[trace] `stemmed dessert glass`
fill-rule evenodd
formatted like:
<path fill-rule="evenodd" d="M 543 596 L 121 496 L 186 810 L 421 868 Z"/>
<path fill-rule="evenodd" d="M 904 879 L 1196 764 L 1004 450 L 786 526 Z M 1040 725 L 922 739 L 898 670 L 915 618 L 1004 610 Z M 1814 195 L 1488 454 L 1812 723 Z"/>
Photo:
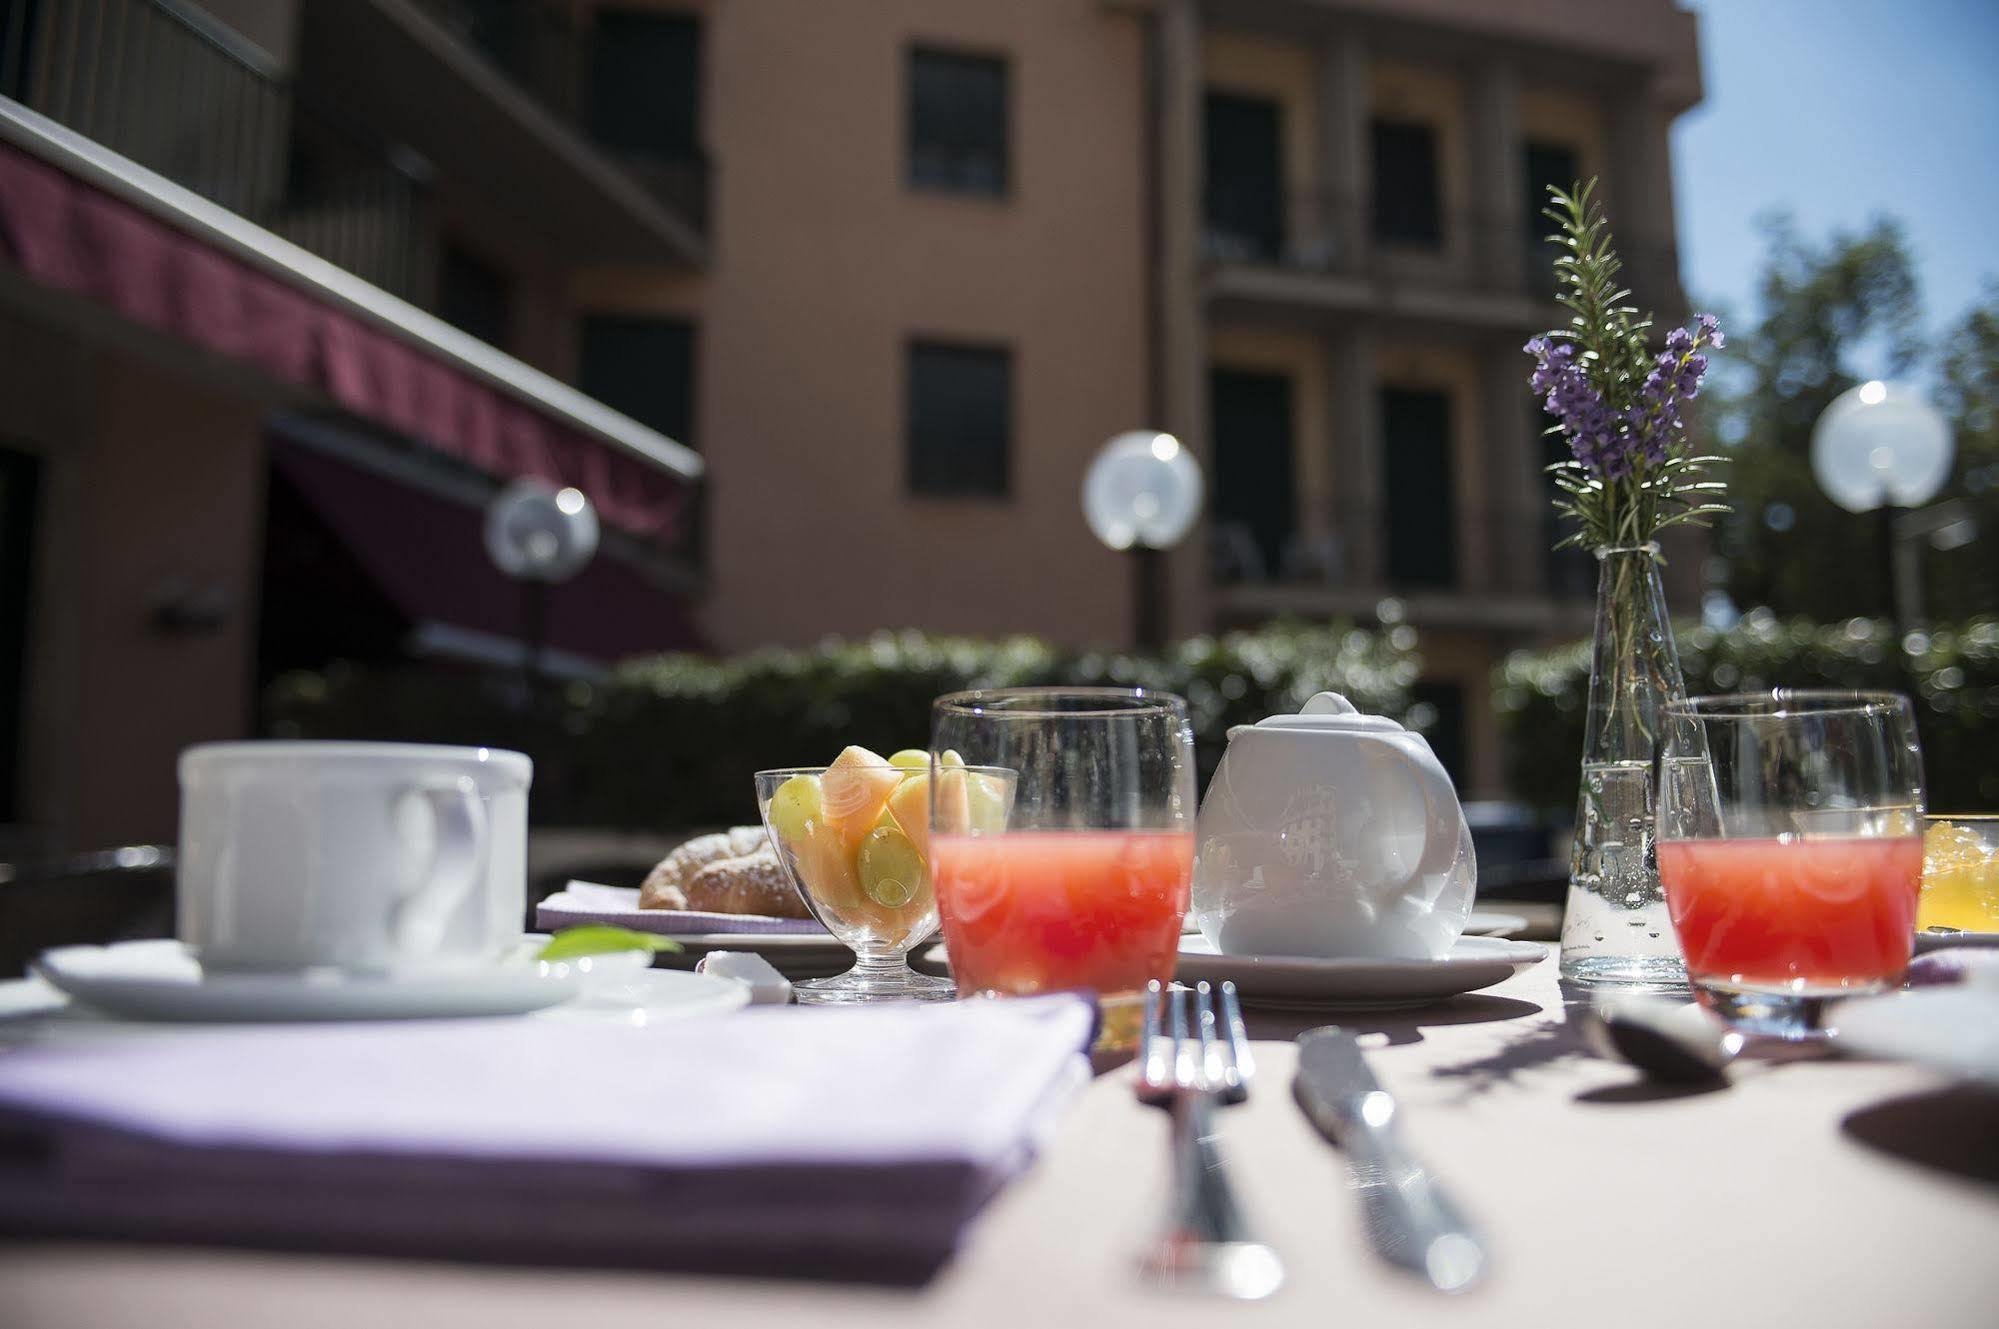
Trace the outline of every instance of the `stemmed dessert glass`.
<path fill-rule="evenodd" d="M 794 983 L 799 1003 L 849 1003 L 888 1000 L 950 1000 L 957 994 L 951 981 L 915 972 L 907 965 L 907 952 L 935 935 L 939 911 L 929 863 L 933 772 L 890 764 L 848 763 L 831 767 L 804 767 L 758 771 L 755 778 L 760 815 L 790 881 L 812 915 L 856 955 L 856 964 L 844 974 Z M 975 786 L 985 812 L 1003 826 L 1013 797 L 1012 772 L 958 769 L 939 784 L 949 799 Z"/>
<path fill-rule="evenodd" d="M 940 763 L 959 754 L 976 766 L 1018 773 L 1011 818 L 999 823 L 982 815 L 972 798 L 940 798 L 932 806 L 933 872 L 948 954 L 960 994 L 1018 994 L 1079 989 L 1095 991 L 1106 1010 L 1107 1034 L 1120 1007 L 1128 1010 L 1135 1034 L 1138 1004 L 1149 981 L 1172 979 L 1194 862 L 1196 806 L 1191 728 L 1183 699 L 1142 689 L 1027 689 L 964 691 L 933 702 L 932 779 L 947 773 Z"/>
<path fill-rule="evenodd" d="M 1822 1032 L 1830 999 L 1886 990 L 1901 981 L 1911 959 L 1922 859 L 1923 774 L 1912 709 L 1907 697 L 1883 692 L 1779 692 L 1696 698 L 1667 705 L 1658 815 L 1657 859 L 1669 910 L 1697 996 L 1704 1004 L 1748 1031 L 1796 1039 Z"/>

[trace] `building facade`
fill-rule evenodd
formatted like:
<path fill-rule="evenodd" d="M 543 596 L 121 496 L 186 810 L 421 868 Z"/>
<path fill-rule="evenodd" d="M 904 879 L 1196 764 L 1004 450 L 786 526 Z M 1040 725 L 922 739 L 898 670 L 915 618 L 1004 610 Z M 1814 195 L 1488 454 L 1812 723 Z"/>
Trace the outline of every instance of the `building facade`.
<path fill-rule="evenodd" d="M 34 259 L 36 171 L 0 177 L 0 378 L 14 409 L 0 466 L 7 524 L 31 532 L 2 592 L 19 611 L 18 741 L 5 817 L 60 845 L 170 835 L 176 748 L 257 730 L 256 695 L 277 672 L 333 659 L 517 661 L 514 593 L 467 553 L 479 505 L 522 473 L 585 489 L 613 519 L 602 575 L 555 606 L 557 666 L 584 673 L 627 651 L 693 644 L 728 651 L 895 626 L 1123 643 L 1135 630 L 1128 569 L 1087 533 L 1078 496 L 1095 449 L 1125 429 L 1169 429 L 1201 458 L 1210 494 L 1198 534 L 1169 557 L 1170 629 L 1184 635 L 1287 615 L 1412 625 L 1427 664 L 1419 696 L 1434 742 L 1474 795 L 1500 793 L 1500 755 L 1484 679 L 1504 650 L 1586 630 L 1593 577 L 1586 560 L 1551 557 L 1541 438 L 1519 346 L 1555 320 L 1537 211 L 1543 185 L 1599 175 L 1641 301 L 1679 313 L 1667 129 L 1701 95 L 1694 19 L 1667 0 L 103 0 L 0 0 L 1 146 L 199 251 L 164 271 L 208 273 L 218 256 L 306 301 L 311 344 L 289 359 L 273 350 L 290 323 L 212 317 L 196 277 L 174 276 L 152 305 L 107 282 L 103 251 Z"/>
<path fill-rule="evenodd" d="M 716 163 L 713 262 L 683 273 L 604 264 L 573 287 L 580 309 L 679 320 L 695 350 L 691 415 L 710 471 L 711 561 L 704 624 L 725 649 L 891 626 L 1042 633 L 1065 641 L 1130 640 L 1133 608 L 1121 559 L 1091 542 L 1077 506 L 1083 472 L 1100 443 L 1126 428 L 1167 428 L 1197 450 L 1210 485 L 1207 521 L 1173 559 L 1171 628 L 1183 634 L 1291 615 L 1405 621 L 1419 631 L 1427 671 L 1418 698 L 1449 764 L 1481 796 L 1501 792 L 1500 753 L 1485 678 L 1506 649 L 1587 631 L 1594 577 L 1586 556 L 1553 556 L 1542 428 L 1526 389 L 1522 342 L 1557 321 L 1540 210 L 1548 184 L 1599 176 L 1638 293 L 1669 318 L 1680 310 L 1667 130 L 1701 95 L 1694 18 L 1667 1 L 1037 0 L 830 5 L 801 0 L 656 0 L 647 10 L 693 16 L 701 29 L 701 139 Z"/>

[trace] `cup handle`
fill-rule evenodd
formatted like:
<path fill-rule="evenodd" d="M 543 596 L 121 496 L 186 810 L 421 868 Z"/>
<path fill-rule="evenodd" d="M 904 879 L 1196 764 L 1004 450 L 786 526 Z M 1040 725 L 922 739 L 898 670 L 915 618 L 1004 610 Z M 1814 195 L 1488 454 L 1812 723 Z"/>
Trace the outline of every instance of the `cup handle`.
<path fill-rule="evenodd" d="M 398 906 L 392 928 L 397 949 L 407 955 L 428 956 L 442 947 L 450 918 L 485 873 L 488 854 L 488 819 L 476 783 L 467 776 L 424 781 L 405 788 L 397 796 L 397 800 L 421 799 L 430 812 L 435 829 L 435 847 L 421 885 Z"/>
<path fill-rule="evenodd" d="M 1416 871 L 1422 874 L 1446 872 L 1455 864 L 1462 842 L 1462 810 L 1454 784 L 1421 736 L 1416 739 L 1423 744 L 1423 760 L 1405 751 L 1403 755 L 1414 771 L 1425 801 L 1429 829 L 1423 854 Z"/>

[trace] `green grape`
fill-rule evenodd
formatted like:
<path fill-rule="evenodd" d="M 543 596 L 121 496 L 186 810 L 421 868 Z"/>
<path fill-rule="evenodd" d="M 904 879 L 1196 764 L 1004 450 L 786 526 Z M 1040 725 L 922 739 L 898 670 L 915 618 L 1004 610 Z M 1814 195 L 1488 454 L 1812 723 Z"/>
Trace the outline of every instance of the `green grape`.
<path fill-rule="evenodd" d="M 907 905 L 928 887 L 924 862 L 909 837 L 894 825 L 879 825 L 864 838 L 858 857 L 858 872 L 863 891 L 880 906 L 893 909 Z"/>
<path fill-rule="evenodd" d="M 973 773 L 968 776 L 968 818 L 971 829 L 976 833 L 988 834 L 1005 830 L 1010 811 L 1011 791 L 1008 782 L 997 777 Z"/>
<path fill-rule="evenodd" d="M 810 833 L 811 826 L 823 819 L 822 794 L 819 777 L 802 773 L 787 780 L 773 794 L 768 811 L 769 826 L 775 831 L 779 841 L 796 849 Z"/>
<path fill-rule="evenodd" d="M 888 758 L 889 764 L 898 768 L 909 770 L 927 770 L 930 763 L 930 755 L 926 750 L 904 749 L 896 752 Z"/>
<path fill-rule="evenodd" d="M 963 768 L 966 764 L 962 756 L 954 749 L 948 749 L 940 755 L 939 763 L 942 767 L 953 768 Z"/>

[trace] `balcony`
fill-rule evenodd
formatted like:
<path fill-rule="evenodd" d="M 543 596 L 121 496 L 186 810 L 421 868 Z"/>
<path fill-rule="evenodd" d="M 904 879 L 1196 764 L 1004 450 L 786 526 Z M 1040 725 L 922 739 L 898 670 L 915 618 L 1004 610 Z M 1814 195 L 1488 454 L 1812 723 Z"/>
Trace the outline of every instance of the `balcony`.
<path fill-rule="evenodd" d="M 97 6 L 8 4 L 0 10 L 0 92 L 383 289 L 406 298 L 420 298 L 429 288 L 431 251 L 429 170 L 421 158 L 300 94 L 262 52 L 197 14 L 153 0 L 102 0 Z"/>
<path fill-rule="evenodd" d="M 1310 191 L 1273 192 L 1266 186 L 1233 187 L 1224 183 L 1206 191 L 1202 232 L 1207 295 L 1219 312 L 1397 316 L 1497 330 L 1536 331 L 1549 324 L 1555 290 L 1544 224 L 1462 208 L 1445 208 L 1423 216 L 1394 215 L 1365 197 Z M 1631 284 L 1663 313 L 1681 307 L 1677 253 L 1671 245 L 1619 240 Z"/>
<path fill-rule="evenodd" d="M 596 36 L 567 9 L 539 0 L 344 0 L 302 8 L 300 85 L 344 107 L 382 133 L 408 142 L 430 159 L 451 164 L 450 186 L 494 226 L 513 231 L 532 247 L 579 262 L 697 265 L 707 261 L 708 164 L 692 145 L 662 150 L 622 143 L 592 126 L 587 94 Z M 690 107 L 697 82 L 692 64 L 669 77 Z"/>
<path fill-rule="evenodd" d="M 1223 617 L 1241 622 L 1282 615 L 1371 617 L 1381 599 L 1396 598 L 1415 625 L 1542 633 L 1586 630 L 1593 616 L 1594 571 L 1586 554 L 1551 549 L 1560 532 L 1540 512 L 1523 516 L 1485 507 L 1459 507 L 1439 558 L 1420 541 L 1392 538 L 1389 509 L 1371 506 L 1343 509 L 1332 527 L 1316 530 L 1256 528 L 1218 513 L 1209 530 L 1209 575 Z"/>

